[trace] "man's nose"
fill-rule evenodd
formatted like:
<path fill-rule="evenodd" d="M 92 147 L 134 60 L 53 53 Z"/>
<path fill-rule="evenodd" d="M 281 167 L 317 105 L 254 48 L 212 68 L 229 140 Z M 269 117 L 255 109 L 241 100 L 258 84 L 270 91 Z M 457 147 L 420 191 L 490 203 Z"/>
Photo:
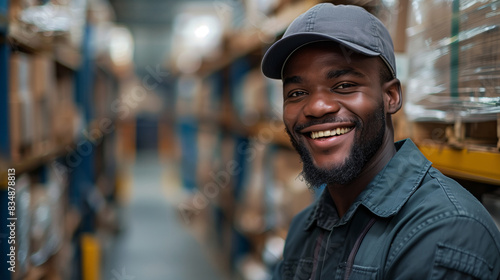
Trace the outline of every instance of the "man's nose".
<path fill-rule="evenodd" d="M 309 95 L 308 101 L 303 110 L 306 117 L 316 118 L 320 118 L 326 115 L 336 113 L 340 110 L 341 106 L 337 98 L 334 93 L 323 91 L 317 91 L 319 92 L 314 92 Z"/>

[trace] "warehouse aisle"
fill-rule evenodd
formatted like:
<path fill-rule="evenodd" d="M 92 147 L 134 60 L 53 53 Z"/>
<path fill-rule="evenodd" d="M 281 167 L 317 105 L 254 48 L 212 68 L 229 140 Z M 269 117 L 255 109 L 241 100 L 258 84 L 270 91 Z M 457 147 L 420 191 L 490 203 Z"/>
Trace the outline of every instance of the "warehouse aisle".
<path fill-rule="evenodd" d="M 139 153 L 136 162 L 131 169 L 131 187 L 130 200 L 124 212 L 124 233 L 114 241 L 105 259 L 105 266 L 103 270 L 103 280 L 153 280 L 222 279 L 210 262 L 206 251 L 187 230 L 177 215 L 175 206 L 166 196 L 166 189 L 179 189 L 176 178 L 170 178 L 171 186 L 165 186 L 167 178 L 164 174 L 174 174 L 168 171 L 168 166 L 159 163 L 156 153 Z"/>

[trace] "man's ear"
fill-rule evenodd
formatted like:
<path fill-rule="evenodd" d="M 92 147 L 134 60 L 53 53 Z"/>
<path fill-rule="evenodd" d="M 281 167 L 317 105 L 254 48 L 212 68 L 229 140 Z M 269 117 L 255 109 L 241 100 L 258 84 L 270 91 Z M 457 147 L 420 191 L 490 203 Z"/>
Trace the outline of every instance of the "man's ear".
<path fill-rule="evenodd" d="M 385 108 L 387 113 L 393 114 L 400 110 L 402 106 L 402 98 L 401 85 L 399 79 L 394 79 L 388 82 L 383 85 L 384 95 L 384 100 Z"/>

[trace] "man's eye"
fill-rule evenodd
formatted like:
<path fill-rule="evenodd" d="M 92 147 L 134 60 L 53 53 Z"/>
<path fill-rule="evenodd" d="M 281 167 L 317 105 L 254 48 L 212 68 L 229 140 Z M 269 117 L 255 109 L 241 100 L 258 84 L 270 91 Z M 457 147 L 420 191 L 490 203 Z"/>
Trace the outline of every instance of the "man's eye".
<path fill-rule="evenodd" d="M 306 94 L 305 92 L 301 91 L 294 91 L 295 92 L 291 92 L 289 95 L 289 97 L 296 97 L 301 96 Z"/>
<path fill-rule="evenodd" d="M 342 83 L 335 88 L 337 89 L 345 89 L 351 87 L 355 86 L 353 85 L 355 84 L 347 83 Z"/>

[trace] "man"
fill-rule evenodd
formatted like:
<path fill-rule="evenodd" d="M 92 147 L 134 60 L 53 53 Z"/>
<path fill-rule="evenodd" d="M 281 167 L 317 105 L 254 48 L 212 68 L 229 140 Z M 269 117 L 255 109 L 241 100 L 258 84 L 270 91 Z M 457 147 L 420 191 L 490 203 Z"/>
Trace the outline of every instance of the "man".
<path fill-rule="evenodd" d="M 393 46 L 389 33 L 380 21 L 360 7 L 350 6 L 336 6 L 324 3 L 317 5 L 299 17 L 291 24 L 282 38 L 269 48 L 263 59 L 262 70 L 266 77 L 283 80 L 283 120 L 292 143 L 303 161 L 303 176 L 312 188 L 326 184 L 325 190 L 317 201 L 294 218 L 287 237 L 283 259 L 276 268 L 272 279 L 500 279 L 500 233 L 488 213 L 478 201 L 462 187 L 436 170 L 409 139 L 395 143 L 391 116 L 401 108 L 402 100 L 399 80 L 397 79 Z"/>

